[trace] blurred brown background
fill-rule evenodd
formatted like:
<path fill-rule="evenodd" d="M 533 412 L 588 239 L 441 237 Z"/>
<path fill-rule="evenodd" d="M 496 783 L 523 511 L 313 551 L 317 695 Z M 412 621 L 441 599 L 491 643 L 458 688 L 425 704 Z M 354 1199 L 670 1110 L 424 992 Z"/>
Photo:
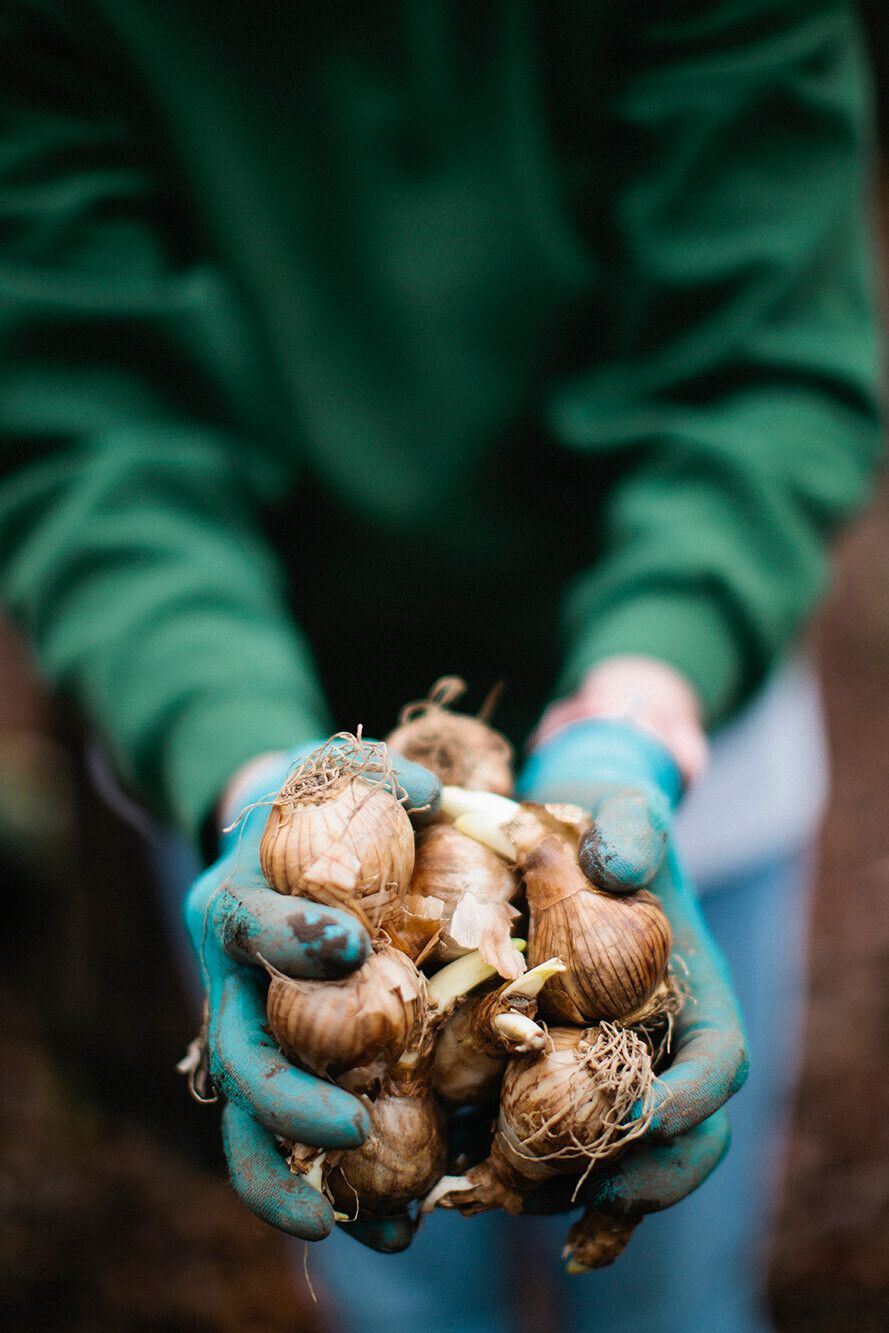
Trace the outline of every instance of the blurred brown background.
<path fill-rule="evenodd" d="M 239 1206 L 223 1179 L 215 1115 L 191 1105 L 172 1068 L 193 1034 L 191 1016 L 149 887 L 149 872 L 135 834 L 100 805 L 83 773 L 82 742 L 38 690 L 21 645 L 0 625 L 0 1274 L 0 1325 L 17 1330 L 162 1330 L 216 1333 L 316 1329 L 319 1313 L 295 1291 L 280 1240 Z M 889 493 L 886 485 L 869 512 L 842 543 L 834 590 L 811 635 L 822 666 L 834 766 L 833 793 L 823 837 L 811 942 L 811 988 L 805 1060 L 771 1269 L 771 1300 L 782 1330 L 889 1330 Z M 889 21 L 879 0 L 865 6 L 884 103 L 889 103 Z M 889 111 L 881 104 L 884 142 L 889 143 Z M 889 238 L 889 203 L 882 201 L 882 229 Z"/>

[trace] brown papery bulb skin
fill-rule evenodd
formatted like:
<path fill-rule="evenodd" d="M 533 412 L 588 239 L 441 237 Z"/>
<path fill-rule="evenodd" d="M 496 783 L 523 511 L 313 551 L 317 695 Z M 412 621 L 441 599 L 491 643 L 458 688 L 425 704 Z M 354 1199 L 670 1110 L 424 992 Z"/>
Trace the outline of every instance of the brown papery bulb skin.
<path fill-rule="evenodd" d="M 644 1133 L 651 1119 L 650 1099 L 654 1076 L 647 1047 L 635 1034 L 606 1025 L 602 1028 L 552 1028 L 550 1049 L 530 1058 L 513 1058 L 508 1063 L 501 1090 L 499 1118 L 489 1157 L 465 1175 L 469 1188 L 454 1192 L 440 1201 L 468 1216 L 497 1207 L 516 1214 L 522 1210 L 524 1196 L 554 1175 L 582 1173 L 618 1154 L 628 1140 Z M 645 1109 L 639 1120 L 628 1127 L 626 1119 L 635 1103 L 641 1100 Z"/>
<path fill-rule="evenodd" d="M 504 1159 L 509 1161 L 517 1177 L 534 1185 L 542 1175 L 566 1172 L 587 1164 L 588 1156 L 585 1146 L 595 1144 L 602 1135 L 614 1102 L 593 1076 L 585 1076 L 582 1057 L 597 1029 L 552 1028 L 550 1048 L 531 1059 L 512 1059 L 508 1064 L 501 1092 L 500 1113 L 496 1138 Z M 599 1156 L 600 1161 L 611 1155 L 606 1144 Z M 558 1152 L 558 1165 L 544 1160 Z"/>
<path fill-rule="evenodd" d="M 407 705 L 402 711 L 398 725 L 386 738 L 387 744 L 394 750 L 431 770 L 445 783 L 473 790 L 484 790 L 511 797 L 514 786 L 512 765 L 513 751 L 508 741 L 482 718 L 450 711 L 448 704 L 465 691 L 465 684 L 457 677 L 444 677 L 431 688 L 428 699 Z"/>
<path fill-rule="evenodd" d="M 510 903 L 520 890 L 519 880 L 513 869 L 486 846 L 446 823 L 436 823 L 420 831 L 417 836 L 414 868 L 408 891 L 408 899 L 438 900 L 442 905 L 440 920 L 442 934 L 433 956 L 446 963 L 475 949 L 503 976 L 513 978 L 521 974 L 525 963 L 510 942 L 511 927 L 520 914 Z"/>
<path fill-rule="evenodd" d="M 512 821 L 509 837 L 515 838 L 530 911 L 527 963 L 532 966 L 556 954 L 565 961 L 568 970 L 550 980 L 541 996 L 541 1013 L 553 1020 L 580 1025 L 607 1020 L 620 1020 L 642 1009 L 664 979 L 672 943 L 670 923 L 658 900 L 645 890 L 617 897 L 597 890 L 584 876 L 570 842 L 544 829 L 538 835 L 515 830 L 519 821 Z"/>
<path fill-rule="evenodd" d="M 407 957 L 399 951 L 385 946 L 372 954 L 359 969 L 339 981 L 323 981 L 292 979 L 273 972 L 267 998 L 267 1017 L 272 1034 L 287 1057 L 318 1074 L 333 1076 L 380 1059 L 398 1060 L 425 1010 L 425 980 Z"/>
<path fill-rule="evenodd" d="M 569 1228 L 563 1257 L 570 1257 L 569 1273 L 581 1273 L 608 1266 L 613 1263 L 626 1247 L 639 1220 L 619 1218 L 595 1209 L 587 1209 L 582 1216 Z"/>
<path fill-rule="evenodd" d="M 371 1129 L 368 1137 L 360 1148 L 341 1154 L 327 1176 L 327 1185 L 336 1207 L 350 1216 L 388 1217 L 400 1214 L 409 1203 L 424 1196 L 441 1177 L 447 1160 L 444 1117 L 427 1089 L 419 1084 L 412 1092 L 401 1093 L 396 1089 L 384 1090 L 370 1106 Z"/>
<path fill-rule="evenodd" d="M 385 787 L 347 776 L 314 800 L 292 802 L 282 795 L 273 803 L 260 846 L 260 862 L 266 880 L 278 891 L 351 911 L 374 930 L 385 925 L 410 879 L 414 862 L 414 837 L 411 822 L 400 802 Z"/>

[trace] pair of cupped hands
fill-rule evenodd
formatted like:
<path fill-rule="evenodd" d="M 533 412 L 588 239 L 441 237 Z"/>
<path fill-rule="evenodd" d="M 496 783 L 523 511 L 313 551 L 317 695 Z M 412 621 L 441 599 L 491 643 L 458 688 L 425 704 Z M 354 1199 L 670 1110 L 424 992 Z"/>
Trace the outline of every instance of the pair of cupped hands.
<path fill-rule="evenodd" d="M 746 1076 L 743 1026 L 724 960 L 708 931 L 673 844 L 670 824 L 683 784 L 671 752 L 631 722 L 570 721 L 536 749 L 518 778 L 517 793 L 523 800 L 570 801 L 591 811 L 597 832 L 594 860 L 583 868 L 600 887 L 623 893 L 646 886 L 659 897 L 670 919 L 687 999 L 674 1027 L 672 1063 L 656 1084 L 656 1114 L 650 1132 L 616 1161 L 594 1172 L 573 1205 L 568 1178 L 527 1198 L 526 1211 L 551 1212 L 584 1205 L 630 1221 L 678 1202 L 703 1182 L 727 1151 L 730 1131 L 724 1105 Z M 260 872 L 259 847 L 271 793 L 277 791 L 293 764 L 315 746 L 307 745 L 286 755 L 269 757 L 238 790 L 238 807 L 249 811 L 222 839 L 219 860 L 199 878 L 187 898 L 186 919 L 202 970 L 207 1000 L 205 1055 L 212 1084 L 225 1101 L 221 1125 L 232 1184 L 248 1208 L 272 1226 L 304 1239 L 322 1239 L 335 1224 L 332 1205 L 302 1177 L 291 1173 L 278 1147 L 277 1138 L 330 1149 L 359 1147 L 370 1129 L 367 1107 L 346 1092 L 288 1063 L 266 1027 L 266 977 L 260 958 L 288 976 L 324 979 L 339 978 L 361 964 L 370 952 L 371 941 L 357 920 L 345 913 L 271 891 Z M 343 1226 L 356 1239 L 380 1251 L 395 1252 L 409 1246 L 417 1223 L 407 1215 L 385 1220 L 360 1219 Z M 433 814 L 440 796 L 439 780 L 426 769 L 394 754 L 396 775 L 419 821 Z"/>

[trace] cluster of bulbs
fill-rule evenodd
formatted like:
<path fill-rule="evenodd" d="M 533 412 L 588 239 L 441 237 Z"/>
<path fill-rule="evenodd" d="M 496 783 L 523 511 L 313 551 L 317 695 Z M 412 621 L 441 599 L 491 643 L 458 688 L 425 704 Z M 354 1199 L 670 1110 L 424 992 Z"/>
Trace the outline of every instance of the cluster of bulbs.
<path fill-rule="evenodd" d="M 598 889 L 580 869 L 580 849 L 595 832 L 590 814 L 575 806 L 518 804 L 513 798 L 512 749 L 486 720 L 450 709 L 463 683 L 448 677 L 434 686 L 427 701 L 408 706 L 385 743 L 343 733 L 332 738 L 293 770 L 272 804 L 260 851 L 263 873 L 273 889 L 350 911 L 368 928 L 374 949 L 359 970 L 336 981 L 297 980 L 270 970 L 267 1020 L 287 1058 L 367 1100 L 372 1130 L 360 1149 L 323 1152 L 301 1144 L 288 1144 L 289 1163 L 331 1199 L 340 1219 L 397 1216 L 414 1206 L 456 1208 L 466 1215 L 497 1207 L 520 1213 L 529 1194 L 556 1175 L 575 1180 L 575 1192 L 596 1165 L 613 1157 L 650 1126 L 657 1070 L 668 1055 L 670 1024 L 682 1001 L 668 969 L 672 936 L 659 900 L 644 890 L 618 895 Z M 570 1228 L 565 1254 L 570 1272 L 583 1272 L 611 1261 L 627 1241 L 631 1227 L 590 1210 Z M 390 749 L 437 772 L 444 784 L 440 811 L 414 830 L 393 770 Z M 467 1106 L 489 1112 L 486 1154 L 460 1174 L 448 1174 L 447 1117 Z"/>

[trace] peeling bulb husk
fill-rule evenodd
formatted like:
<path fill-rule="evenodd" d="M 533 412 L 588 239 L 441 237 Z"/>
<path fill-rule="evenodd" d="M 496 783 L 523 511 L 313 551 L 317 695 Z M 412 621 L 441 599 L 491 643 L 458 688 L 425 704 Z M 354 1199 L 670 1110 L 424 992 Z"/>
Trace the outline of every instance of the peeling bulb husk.
<path fill-rule="evenodd" d="M 425 1083 L 401 1084 L 397 1079 L 385 1082 L 372 1099 L 364 1098 L 370 1113 L 370 1133 L 359 1149 L 319 1151 L 297 1142 L 289 1145 L 288 1163 L 291 1171 L 304 1179 L 333 1203 L 335 1221 L 354 1222 L 361 1214 L 378 1218 L 401 1215 L 408 1204 L 422 1198 L 442 1175 L 446 1154 L 443 1116 Z"/>
<path fill-rule="evenodd" d="M 411 939 L 434 961 L 449 961 L 476 949 L 503 975 L 516 976 L 525 968 L 522 960 L 510 946 L 510 934 L 519 913 L 510 901 L 521 891 L 515 871 L 484 845 L 460 832 L 453 824 L 439 822 L 422 829 L 417 835 L 414 869 L 404 906 L 404 916 L 393 928 L 411 949 Z M 436 930 L 436 939 L 427 952 L 425 943 L 432 928 Z"/>
<path fill-rule="evenodd" d="M 426 1009 L 426 980 L 403 953 L 389 947 L 378 948 L 358 970 L 337 981 L 294 980 L 268 968 L 271 977 L 267 1000 L 269 1028 L 285 1055 L 319 1075 L 337 1075 L 381 1057 L 396 1059 L 402 1054 L 414 1029 Z"/>
<path fill-rule="evenodd" d="M 386 747 L 343 734 L 316 750 L 291 774 L 272 804 L 260 845 L 260 862 L 267 882 L 279 892 L 304 897 L 351 912 L 372 931 L 377 931 L 389 921 L 407 887 L 414 865 L 414 836 L 410 820 L 395 793 L 396 785 Z"/>

